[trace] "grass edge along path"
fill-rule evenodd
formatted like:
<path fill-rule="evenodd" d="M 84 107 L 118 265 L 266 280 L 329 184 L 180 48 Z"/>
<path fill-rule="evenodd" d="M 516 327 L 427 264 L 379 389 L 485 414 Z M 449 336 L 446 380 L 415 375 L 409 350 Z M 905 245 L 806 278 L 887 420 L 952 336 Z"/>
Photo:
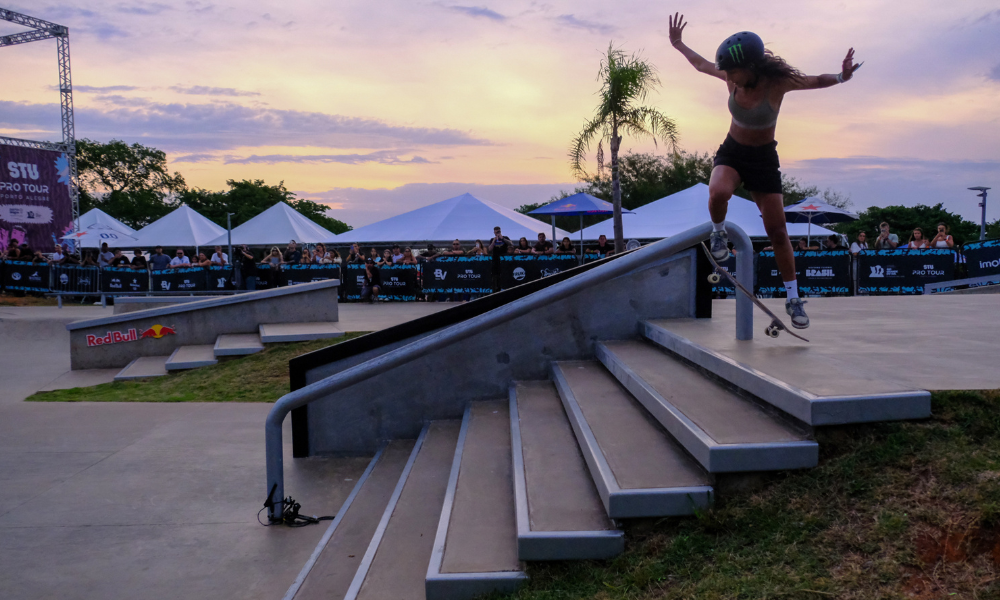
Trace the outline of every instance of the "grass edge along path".
<path fill-rule="evenodd" d="M 36 393 L 25 400 L 44 402 L 273 402 L 290 391 L 288 362 L 293 357 L 364 335 L 364 333 L 349 333 L 341 337 L 303 342 L 266 345 L 263 351 L 251 355 L 220 360 L 217 365 L 171 373 L 164 376 L 131 381 L 118 381 L 94 386 Z"/>
<path fill-rule="evenodd" d="M 529 563 L 529 583 L 512 597 L 518 600 L 589 599 L 785 599 L 832 598 L 855 600 L 894 599 L 1000 598 L 1000 391 L 933 393 L 933 417 L 928 420 L 825 428 L 817 430 L 821 456 L 818 468 L 764 475 L 753 490 L 718 493 L 716 506 L 693 517 L 626 521 L 626 551 L 610 561 Z"/>

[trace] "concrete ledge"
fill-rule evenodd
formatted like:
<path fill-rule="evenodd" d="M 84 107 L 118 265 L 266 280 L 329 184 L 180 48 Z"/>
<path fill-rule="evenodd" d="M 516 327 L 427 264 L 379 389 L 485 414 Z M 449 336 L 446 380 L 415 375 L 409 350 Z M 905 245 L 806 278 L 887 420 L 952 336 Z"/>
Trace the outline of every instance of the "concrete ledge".
<path fill-rule="evenodd" d="M 169 357 L 165 356 L 149 356 L 136 358 L 132 361 L 113 378 L 117 381 L 163 376 L 167 374 L 165 364 Z"/>
<path fill-rule="evenodd" d="M 208 298 L 165 307 L 156 308 L 71 323 L 66 326 L 70 333 L 71 366 L 73 370 L 121 367 L 137 356 L 167 356 L 178 347 L 215 344 L 218 336 L 226 334 L 257 334 L 261 324 L 275 324 L 314 321 L 336 322 L 338 318 L 338 280 L 329 280 L 230 296 Z"/>
<path fill-rule="evenodd" d="M 240 356 L 252 354 L 262 351 L 263 347 L 259 335 L 255 334 L 225 334 L 218 337 L 214 346 L 214 356 L 218 357 L 223 356 Z"/>
<path fill-rule="evenodd" d="M 259 327 L 259 334 L 262 343 L 283 343 L 335 338 L 346 334 L 335 323 L 325 322 L 306 322 L 302 323 L 262 324 Z"/>
<path fill-rule="evenodd" d="M 643 335 L 649 340 L 746 391 L 808 425 L 814 426 L 926 418 L 931 415 L 930 392 L 923 390 L 860 396 L 818 396 L 782 381 L 658 326 L 645 321 L 640 326 Z"/>
<path fill-rule="evenodd" d="M 118 296 L 114 297 L 113 315 L 125 314 L 138 311 L 165 307 L 180 304 L 184 304 L 214 298 L 216 296 L 198 295 L 196 296 Z"/>
<path fill-rule="evenodd" d="M 214 357 L 213 345 L 198 345 L 196 346 L 183 346 L 176 349 L 170 356 L 165 365 L 166 371 L 185 370 L 215 365 L 219 361 Z"/>

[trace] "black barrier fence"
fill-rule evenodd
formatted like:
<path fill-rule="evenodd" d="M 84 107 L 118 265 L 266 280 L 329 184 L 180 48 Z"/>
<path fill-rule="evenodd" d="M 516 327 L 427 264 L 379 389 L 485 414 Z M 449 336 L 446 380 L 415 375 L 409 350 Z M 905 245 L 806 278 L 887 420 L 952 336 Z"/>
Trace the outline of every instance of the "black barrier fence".
<path fill-rule="evenodd" d="M 98 267 L 94 266 L 66 265 L 50 265 L 50 291 L 60 293 L 82 295 L 96 295 L 100 293 L 100 271 Z"/>
<path fill-rule="evenodd" d="M 835 250 L 831 251 L 794 251 L 797 283 L 799 292 L 805 295 L 851 295 L 852 280 L 851 271 L 851 256 L 849 250 Z M 762 296 L 772 296 L 784 292 L 783 281 L 775 260 L 773 251 L 763 251 L 758 254 L 756 273 L 757 280 L 755 294 Z"/>
<path fill-rule="evenodd" d="M 476 257 L 442 257 L 423 264 L 423 293 L 428 294 L 487 294 L 492 292 L 492 257 L 474 256 Z M 503 287 L 512 287 L 508 284 Z"/>
<path fill-rule="evenodd" d="M 953 280 L 957 253 L 950 249 L 896 249 L 894 250 L 862 250 L 858 256 L 858 293 L 871 295 L 884 294 L 922 294 L 925 284 Z"/>
<path fill-rule="evenodd" d="M 151 291 L 160 292 L 177 292 L 177 293 L 206 291 L 207 287 L 205 270 L 200 267 L 190 267 L 188 268 L 179 268 L 151 271 Z"/>
<path fill-rule="evenodd" d="M 281 270 L 284 276 L 284 285 L 292 285 L 341 278 L 341 269 L 340 265 L 330 264 L 313 264 L 303 265 L 283 265 Z"/>
<path fill-rule="evenodd" d="M 507 289 L 528 282 L 537 280 L 572 268 L 578 265 L 578 258 L 574 255 L 543 255 L 539 256 L 521 255 L 501 257 L 501 287 Z"/>
<path fill-rule="evenodd" d="M 726 278 L 722 277 L 718 283 L 712 285 L 712 291 L 713 295 L 727 297 L 735 294 L 736 290 L 734 285 Z M 735 278 L 736 276 L 736 257 L 731 252 L 729 256 L 726 260 L 719 262 L 719 266 Z"/>
<path fill-rule="evenodd" d="M 49 265 L 45 263 L 38 264 L 29 262 L 15 261 L 3 261 L 3 285 L 5 289 L 26 292 L 49 292 Z"/>
<path fill-rule="evenodd" d="M 117 267 L 107 267 L 101 272 L 99 288 L 101 293 L 107 294 L 136 293 L 149 292 L 150 276 L 149 271 Z"/>
<path fill-rule="evenodd" d="M 992 239 L 966 243 L 963 248 L 963 254 L 965 256 L 969 279 L 996 275 L 1000 276 L 1000 239 Z"/>
<path fill-rule="evenodd" d="M 421 265 L 393 265 L 378 268 L 381 281 L 380 293 L 379 297 L 386 300 L 399 301 L 415 301 L 420 290 L 419 286 Z M 345 264 L 344 269 L 344 275 L 341 282 L 345 300 L 357 301 L 361 299 L 361 293 L 365 276 L 365 264 Z"/>

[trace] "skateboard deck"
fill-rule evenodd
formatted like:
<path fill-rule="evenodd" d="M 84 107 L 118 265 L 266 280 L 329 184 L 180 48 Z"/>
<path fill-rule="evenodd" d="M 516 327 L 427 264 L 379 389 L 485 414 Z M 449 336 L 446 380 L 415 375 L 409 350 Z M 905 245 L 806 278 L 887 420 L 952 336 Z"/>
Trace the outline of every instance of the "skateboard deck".
<path fill-rule="evenodd" d="M 701 242 L 702 248 L 715 270 L 713 274 L 709 276 L 709 282 L 718 283 L 720 274 L 729 280 L 737 290 L 746 296 L 763 312 L 771 319 L 771 323 L 765 329 L 765 334 L 769 337 L 776 338 L 782 330 L 795 337 L 804 341 L 809 342 L 809 340 L 794 332 L 788 327 L 768 308 L 752 293 L 738 281 L 726 270 L 722 268 L 714 258 L 705 243 Z"/>

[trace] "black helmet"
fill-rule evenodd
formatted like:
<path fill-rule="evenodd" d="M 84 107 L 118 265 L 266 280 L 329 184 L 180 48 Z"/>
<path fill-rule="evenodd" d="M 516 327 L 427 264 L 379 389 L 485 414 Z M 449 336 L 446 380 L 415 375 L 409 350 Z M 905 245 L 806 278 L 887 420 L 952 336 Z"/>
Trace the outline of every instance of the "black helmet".
<path fill-rule="evenodd" d="M 716 54 L 716 69 L 721 70 L 726 70 L 734 68 L 747 68 L 764 59 L 764 44 L 759 36 L 751 32 L 744 31 L 733 35 L 726 39 L 720 46 Z"/>

